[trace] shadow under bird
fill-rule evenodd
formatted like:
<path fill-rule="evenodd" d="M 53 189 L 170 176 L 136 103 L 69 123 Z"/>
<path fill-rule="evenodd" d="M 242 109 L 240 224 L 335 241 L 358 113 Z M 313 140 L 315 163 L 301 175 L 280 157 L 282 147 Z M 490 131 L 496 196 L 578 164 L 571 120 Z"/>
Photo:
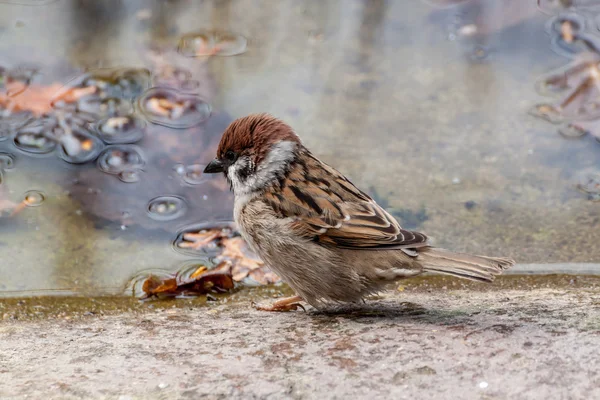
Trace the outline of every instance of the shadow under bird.
<path fill-rule="evenodd" d="M 305 147 L 289 125 L 267 114 L 256 114 L 237 119 L 225 130 L 217 150 L 217 157 L 206 166 L 204 173 L 224 173 L 234 193 L 234 218 L 243 237 L 260 257 L 298 294 L 258 309 L 272 311 L 284 311 L 296 309 L 304 300 L 318 309 L 332 303 L 359 301 L 368 295 L 382 290 L 395 281 L 429 272 L 440 273 L 477 281 L 490 282 L 499 274 L 515 264 L 511 259 L 479 256 L 454 252 L 429 245 L 425 234 L 403 229 L 395 219 L 367 195 L 336 170 L 318 159 Z"/>

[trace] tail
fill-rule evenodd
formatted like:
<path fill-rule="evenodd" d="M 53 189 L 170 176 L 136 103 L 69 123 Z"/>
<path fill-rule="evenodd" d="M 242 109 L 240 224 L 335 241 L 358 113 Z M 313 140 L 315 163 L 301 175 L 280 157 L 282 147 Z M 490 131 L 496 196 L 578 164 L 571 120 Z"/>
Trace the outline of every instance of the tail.
<path fill-rule="evenodd" d="M 494 277 L 515 264 L 514 260 L 507 258 L 498 258 L 488 257 L 459 253 L 455 253 L 445 249 L 429 247 L 419 248 L 417 260 L 421 262 L 425 272 L 432 272 L 450 275 L 466 279 L 484 282 L 489 282 L 493 281 Z"/>

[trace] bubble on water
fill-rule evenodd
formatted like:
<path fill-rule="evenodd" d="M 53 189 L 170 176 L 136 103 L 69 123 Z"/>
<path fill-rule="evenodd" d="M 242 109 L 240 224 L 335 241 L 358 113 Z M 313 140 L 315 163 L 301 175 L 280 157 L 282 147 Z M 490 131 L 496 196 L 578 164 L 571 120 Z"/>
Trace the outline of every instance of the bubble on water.
<path fill-rule="evenodd" d="M 118 174 L 118 179 L 125 183 L 135 183 L 140 181 L 140 175 L 139 170 L 126 170 L 128 171 L 123 171 Z"/>
<path fill-rule="evenodd" d="M 175 89 L 161 88 L 151 88 L 138 100 L 138 105 L 146 117 L 153 123 L 173 128 L 188 128 L 200 124 L 209 118 L 211 113 L 210 105 L 197 96 L 190 94 L 185 94 Z"/>
<path fill-rule="evenodd" d="M 6 153 L 0 153 L 0 171 L 5 170 L 9 170 L 14 168 L 15 160 L 14 156 L 12 154 Z"/>
<path fill-rule="evenodd" d="M 166 221 L 176 219 L 184 215 L 187 210 L 187 204 L 183 198 L 176 196 L 162 196 L 153 199 L 148 203 L 147 210 L 148 214 L 152 219 L 160 221 Z"/>
<path fill-rule="evenodd" d="M 545 29 L 547 33 L 553 36 L 556 35 L 564 35 L 567 30 L 567 25 L 569 31 L 574 34 L 576 34 L 584 30 L 586 22 L 584 17 L 579 14 L 572 12 L 567 13 L 562 13 L 548 20 L 546 23 Z"/>
<path fill-rule="evenodd" d="M 83 164 L 94 160 L 98 155 L 104 146 L 102 142 L 98 138 L 79 130 L 74 130 L 69 134 L 63 134 L 58 140 L 60 144 L 59 157 L 68 162 L 74 164 Z"/>
<path fill-rule="evenodd" d="M 144 159 L 140 149 L 138 147 L 129 145 L 124 145 L 122 146 L 109 146 L 99 155 L 97 163 L 100 170 L 108 174 L 119 175 L 124 172 L 123 178 L 127 178 L 131 172 L 141 169 L 144 165 Z"/>
<path fill-rule="evenodd" d="M 47 137 L 46 134 L 47 126 L 43 123 L 37 123 L 32 125 L 28 125 L 20 129 L 15 135 L 13 139 L 14 145 L 19 149 L 25 152 L 35 154 L 45 154 L 53 152 L 57 145 L 55 141 Z"/>
<path fill-rule="evenodd" d="M 187 166 L 182 165 L 184 164 L 177 164 L 174 168 L 177 173 L 181 178 L 184 182 L 190 185 L 197 185 L 207 181 L 203 172 L 205 167 L 206 166 L 198 164 L 194 164 Z"/>
<path fill-rule="evenodd" d="M 45 198 L 44 194 L 40 191 L 35 190 L 31 190 L 27 192 L 26 192 L 24 196 L 24 204 L 29 207 L 36 207 L 41 205 L 45 199 Z"/>
<path fill-rule="evenodd" d="M 247 49 L 247 39 L 242 35 L 230 32 L 220 31 L 198 31 L 200 32 L 191 33 L 184 35 L 180 38 L 178 45 L 178 52 L 184 56 L 189 57 L 218 56 L 232 56 L 244 53 Z"/>
<path fill-rule="evenodd" d="M 221 250 L 218 245 L 221 237 L 231 237 L 235 235 L 236 229 L 235 223 L 230 221 L 221 221 L 219 222 L 213 222 L 197 224 L 189 226 L 180 231 L 173 243 L 174 250 L 181 253 L 191 255 L 197 255 L 201 254 L 208 255 L 217 255 Z"/>
<path fill-rule="evenodd" d="M 586 25 L 586 20 L 584 16 L 574 12 L 562 13 L 550 19 L 546 24 L 546 31 L 551 37 L 551 48 L 558 54 L 568 57 L 572 57 L 578 54 L 591 51 L 597 53 L 600 48 L 600 42 L 596 36 L 584 32 Z"/>
<path fill-rule="evenodd" d="M 109 117 L 97 122 L 95 125 L 95 129 L 98 135 L 105 143 L 112 144 L 131 144 L 137 142 L 143 138 L 146 126 L 145 122 L 139 118 L 132 116 L 119 116 L 117 117 Z"/>

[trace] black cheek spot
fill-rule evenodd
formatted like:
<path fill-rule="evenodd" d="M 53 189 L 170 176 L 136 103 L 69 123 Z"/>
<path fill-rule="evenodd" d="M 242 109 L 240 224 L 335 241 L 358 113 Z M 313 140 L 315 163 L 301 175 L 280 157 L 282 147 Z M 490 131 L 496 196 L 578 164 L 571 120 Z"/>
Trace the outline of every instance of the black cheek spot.
<path fill-rule="evenodd" d="M 240 181 L 246 181 L 247 179 L 251 174 L 251 170 L 249 166 L 245 166 L 244 168 L 240 169 L 237 171 L 238 177 Z"/>

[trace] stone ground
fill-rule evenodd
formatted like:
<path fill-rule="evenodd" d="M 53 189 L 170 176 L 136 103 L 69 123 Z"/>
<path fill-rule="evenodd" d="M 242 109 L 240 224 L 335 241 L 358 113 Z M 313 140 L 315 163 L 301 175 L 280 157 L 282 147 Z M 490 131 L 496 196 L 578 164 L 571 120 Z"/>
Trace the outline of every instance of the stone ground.
<path fill-rule="evenodd" d="M 99 313 L 62 313 L 58 316 L 27 319 L 8 313 L 0 323 L 0 399 L 36 398 L 53 399 L 90 398 L 126 399 L 151 398 L 167 399 L 228 398 L 377 398 L 480 399 L 600 399 L 600 287 L 597 279 L 569 278 L 509 282 L 504 278 L 492 287 L 457 284 L 455 280 L 419 281 L 359 306 L 334 309 L 325 314 L 310 308 L 306 312 L 268 313 L 253 310 L 248 297 L 269 302 L 265 292 L 238 294 L 226 300 L 188 306 Z"/>

